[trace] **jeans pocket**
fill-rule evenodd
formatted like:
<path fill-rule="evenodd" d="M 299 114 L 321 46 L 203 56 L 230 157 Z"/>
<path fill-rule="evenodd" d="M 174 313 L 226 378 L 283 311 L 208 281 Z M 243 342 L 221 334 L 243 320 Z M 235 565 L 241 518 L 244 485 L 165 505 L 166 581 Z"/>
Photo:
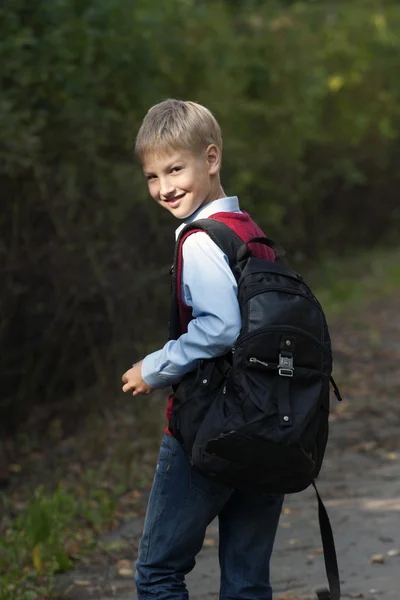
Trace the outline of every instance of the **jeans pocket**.
<path fill-rule="evenodd" d="M 199 495 L 209 500 L 215 500 L 219 497 L 224 495 L 228 498 L 232 491 L 232 490 L 223 484 L 212 480 L 208 478 L 192 467 L 190 471 L 190 489 Z"/>
<path fill-rule="evenodd" d="M 169 471 L 177 450 L 179 442 L 172 436 L 165 433 L 161 443 L 156 469 L 156 475 L 160 475 L 165 473 Z"/>

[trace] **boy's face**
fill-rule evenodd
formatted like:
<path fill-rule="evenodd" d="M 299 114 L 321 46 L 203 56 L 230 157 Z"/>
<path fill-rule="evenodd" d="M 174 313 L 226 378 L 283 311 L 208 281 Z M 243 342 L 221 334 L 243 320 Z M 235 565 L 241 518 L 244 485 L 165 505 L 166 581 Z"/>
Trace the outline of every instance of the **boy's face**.
<path fill-rule="evenodd" d="M 201 207 L 216 199 L 220 189 L 218 175 L 220 160 L 220 154 L 217 146 L 209 146 L 203 153 L 198 154 L 185 150 L 175 150 L 168 154 L 154 154 L 146 156 L 143 165 L 143 170 L 147 180 L 150 194 L 155 201 L 166 209 L 179 219 L 184 219 L 188 217 Z"/>

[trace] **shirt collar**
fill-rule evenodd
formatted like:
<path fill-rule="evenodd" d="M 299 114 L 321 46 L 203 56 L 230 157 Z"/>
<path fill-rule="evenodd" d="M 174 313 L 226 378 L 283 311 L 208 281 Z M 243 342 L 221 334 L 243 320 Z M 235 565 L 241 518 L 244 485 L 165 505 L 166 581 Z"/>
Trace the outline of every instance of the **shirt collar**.
<path fill-rule="evenodd" d="M 233 196 L 229 197 L 226 197 L 215 200 L 208 204 L 200 208 L 191 215 L 176 229 L 175 234 L 176 239 L 178 239 L 180 233 L 187 224 L 200 219 L 207 218 L 219 212 L 240 212 L 239 202 L 237 196 Z"/>

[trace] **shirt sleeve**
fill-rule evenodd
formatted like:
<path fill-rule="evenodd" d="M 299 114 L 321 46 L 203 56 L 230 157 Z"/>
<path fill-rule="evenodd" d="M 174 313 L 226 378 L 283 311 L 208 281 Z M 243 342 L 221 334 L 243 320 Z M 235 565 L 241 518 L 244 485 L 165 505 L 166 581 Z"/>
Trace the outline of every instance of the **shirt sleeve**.
<path fill-rule="evenodd" d="M 188 325 L 188 331 L 176 340 L 171 340 L 160 350 L 146 356 L 142 365 L 142 377 L 151 387 L 162 388 L 180 381 L 184 374 L 194 369 L 201 359 L 219 356 L 227 352 L 235 343 L 241 329 L 241 319 L 237 293 L 237 284 L 229 265 L 228 258 L 205 232 L 196 232 L 185 240 L 182 250 L 183 259 L 182 276 L 182 298 L 187 305 L 192 307 L 193 318 Z"/>

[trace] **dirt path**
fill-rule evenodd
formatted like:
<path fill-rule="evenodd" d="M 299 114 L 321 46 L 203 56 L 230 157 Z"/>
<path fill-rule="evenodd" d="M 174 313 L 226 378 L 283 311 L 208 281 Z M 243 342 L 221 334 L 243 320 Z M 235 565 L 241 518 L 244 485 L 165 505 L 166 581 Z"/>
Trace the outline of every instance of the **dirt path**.
<path fill-rule="evenodd" d="M 319 487 L 326 504 L 335 534 L 342 585 L 343 598 L 358 598 L 368 600 L 399 599 L 400 590 L 400 309 L 400 294 L 351 317 L 337 319 L 331 328 L 335 347 L 336 365 L 335 373 L 346 401 L 332 415 L 330 440 Z M 276 600 L 306 600 L 314 598 L 313 591 L 326 583 L 317 519 L 317 503 L 312 489 L 287 498 L 279 529 L 272 564 L 272 578 Z M 132 600 L 136 598 L 132 574 L 137 543 L 143 522 L 139 519 L 127 522 L 106 537 L 107 541 L 127 543 L 124 553 L 125 562 L 119 562 L 102 555 L 89 565 L 57 579 L 57 587 L 70 587 L 67 597 L 72 600 L 86 600 L 93 598 L 104 600 Z M 196 567 L 187 580 L 192 600 L 218 599 L 217 524 L 213 523 L 209 528 L 204 547 L 198 558 Z"/>

